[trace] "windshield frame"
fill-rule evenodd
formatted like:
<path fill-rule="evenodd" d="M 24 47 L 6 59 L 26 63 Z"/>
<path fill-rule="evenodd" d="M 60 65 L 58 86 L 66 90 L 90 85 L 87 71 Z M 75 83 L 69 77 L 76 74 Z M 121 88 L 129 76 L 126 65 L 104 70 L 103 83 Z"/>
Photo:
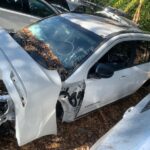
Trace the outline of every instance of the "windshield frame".
<path fill-rule="evenodd" d="M 89 53 L 83 60 L 82 59 L 78 65 L 74 66 L 73 67 L 71 70 L 67 70 L 61 61 L 61 64 L 63 67 L 68 73 L 67 77 L 65 78 L 67 78 L 73 74 L 73 72 L 74 72 L 87 60 L 88 60 L 89 57 L 96 51 L 99 46 L 103 41 L 104 38 L 101 36 L 100 36 L 93 32 L 84 28 L 77 24 L 72 22 L 69 20 L 65 18 L 60 16 L 54 16 L 56 15 L 49 17 L 46 18 L 49 19 L 53 17 L 59 17 L 59 18 L 64 20 L 64 21 L 69 23 L 70 24 L 75 28 L 77 28 L 83 32 L 88 32 L 86 33 L 91 34 L 97 38 L 99 38 L 96 40 L 100 40 L 99 41 L 95 47 L 92 51 L 93 52 Z M 38 61 L 31 56 L 23 46 L 19 43 L 19 44 L 28 54 L 28 56 L 29 54 L 31 58 L 32 57 L 33 60 L 37 62 L 39 65 L 48 70 L 49 70 L 49 69 L 40 64 Z M 30 25 L 24 28 L 28 28 L 28 29 L 32 26 L 38 24 L 38 23 L 43 21 L 46 19 L 41 19 L 43 20 L 37 21 L 37 22 Z M 33 35 L 34 37 L 36 36 L 34 35 Z M 52 52 L 54 53 L 53 50 Z M 57 70 L 56 68 L 55 70 Z"/>

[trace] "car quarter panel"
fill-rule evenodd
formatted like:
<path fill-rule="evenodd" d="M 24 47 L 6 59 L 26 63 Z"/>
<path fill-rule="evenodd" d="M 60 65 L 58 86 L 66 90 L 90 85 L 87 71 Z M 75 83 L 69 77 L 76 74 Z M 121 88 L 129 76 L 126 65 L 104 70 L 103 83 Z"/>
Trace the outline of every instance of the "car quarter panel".
<path fill-rule="evenodd" d="M 56 113 L 55 109 L 57 100 L 61 89 L 61 81 L 57 71 L 50 71 L 47 73 L 19 46 L 7 32 L 1 29 L 0 32 L 0 65 L 1 63 L 0 69 L 1 77 L 4 82 L 11 97 L 14 103 L 15 107 L 15 117 L 16 135 L 19 145 L 23 145 L 35 139 L 45 135 L 52 134 L 56 134 L 57 130 L 56 121 Z"/>

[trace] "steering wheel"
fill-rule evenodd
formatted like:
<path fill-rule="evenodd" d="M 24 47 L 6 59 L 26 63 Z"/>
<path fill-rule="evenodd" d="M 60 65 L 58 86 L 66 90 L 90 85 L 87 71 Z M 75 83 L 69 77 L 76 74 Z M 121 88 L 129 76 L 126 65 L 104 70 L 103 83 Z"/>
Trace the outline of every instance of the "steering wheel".
<path fill-rule="evenodd" d="M 56 48 L 55 53 L 56 53 L 60 56 L 68 56 L 71 52 L 72 54 L 72 52 L 74 48 L 72 44 L 68 42 L 66 42 L 62 41 L 64 42 L 61 41 L 56 42 L 59 43 L 56 47 L 55 45 Z"/>
<path fill-rule="evenodd" d="M 70 64 L 70 66 L 75 66 L 80 62 L 81 62 L 82 59 L 86 57 L 84 56 L 87 56 L 87 53 L 85 51 L 81 50 L 76 50 L 78 51 L 74 53 L 70 56 L 68 57 L 63 61 L 67 64 Z"/>

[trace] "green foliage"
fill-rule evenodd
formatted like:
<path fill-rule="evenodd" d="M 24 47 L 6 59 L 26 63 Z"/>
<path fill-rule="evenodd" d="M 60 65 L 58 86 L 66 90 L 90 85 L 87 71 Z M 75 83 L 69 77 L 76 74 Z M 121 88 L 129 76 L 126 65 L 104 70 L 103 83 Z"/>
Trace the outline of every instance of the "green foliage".
<path fill-rule="evenodd" d="M 143 5 L 142 12 L 141 13 L 141 17 L 139 22 L 140 26 L 143 30 L 150 31 L 150 1 L 148 0 L 146 0 Z"/>
<path fill-rule="evenodd" d="M 91 0 L 91 1 L 107 6 L 111 6 L 124 11 L 129 14 L 130 17 L 131 15 L 132 19 L 135 14 L 139 4 L 140 0 L 102 0 L 104 1 L 98 0 Z M 141 9 L 140 14 L 140 18 L 139 22 L 138 22 L 141 29 L 143 30 L 150 31 L 150 0 L 144 0 L 144 2 Z"/>

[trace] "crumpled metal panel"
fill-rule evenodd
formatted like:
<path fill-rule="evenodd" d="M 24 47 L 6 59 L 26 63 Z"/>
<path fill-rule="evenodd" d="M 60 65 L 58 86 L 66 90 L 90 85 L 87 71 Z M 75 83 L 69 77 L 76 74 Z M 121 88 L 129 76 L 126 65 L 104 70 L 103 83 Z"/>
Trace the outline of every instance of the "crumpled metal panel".
<path fill-rule="evenodd" d="M 132 107 L 126 111 L 122 120 L 116 125 L 107 133 L 90 149 L 92 150 L 149 150 L 150 148 L 150 109 L 148 109 L 145 111 L 144 112 L 142 111 L 145 106 L 150 102 L 150 94 L 144 98 L 141 102 L 134 107 Z"/>
<path fill-rule="evenodd" d="M 50 134 L 57 134 L 56 118 L 56 114 L 55 110 L 56 104 L 61 88 L 61 81 L 60 77 L 57 72 L 58 71 L 52 70 L 54 71 L 49 71 L 45 70 L 34 61 L 12 38 L 8 33 L 1 29 L 0 32 L 0 71 L 1 77 L 5 84 L 7 88 L 8 92 L 12 99 L 14 103 L 15 107 L 15 119 L 16 135 L 18 142 L 20 146 L 40 137 Z"/>

